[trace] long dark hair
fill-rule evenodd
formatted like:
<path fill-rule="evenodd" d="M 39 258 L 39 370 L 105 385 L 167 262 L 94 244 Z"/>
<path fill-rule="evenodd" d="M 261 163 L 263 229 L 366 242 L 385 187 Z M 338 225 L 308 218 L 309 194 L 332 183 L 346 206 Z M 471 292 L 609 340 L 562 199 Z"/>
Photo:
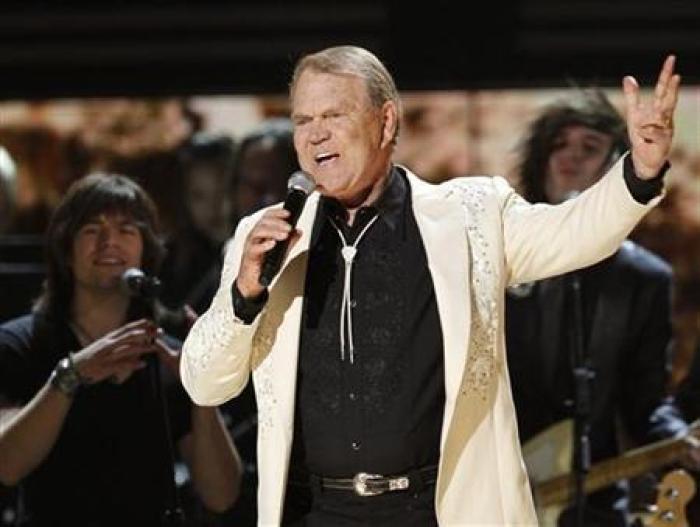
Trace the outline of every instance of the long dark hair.
<path fill-rule="evenodd" d="M 532 203 L 548 201 L 544 189 L 548 160 L 553 150 L 554 140 L 563 128 L 573 125 L 582 125 L 610 136 L 613 142 L 608 158 L 608 164 L 629 148 L 625 121 L 599 88 L 580 89 L 572 96 L 554 103 L 544 109 L 542 113 L 531 122 L 527 133 L 519 147 L 520 156 L 519 171 L 521 190 L 525 198 Z"/>
<path fill-rule="evenodd" d="M 103 213 L 116 212 L 122 213 L 134 221 L 139 228 L 143 241 L 142 269 L 147 274 L 152 275 L 157 274 L 164 256 L 164 249 L 159 234 L 158 216 L 156 208 L 150 197 L 136 182 L 122 175 L 96 173 L 85 177 L 72 184 L 52 216 L 46 233 L 45 254 L 47 269 L 42 291 L 34 305 L 34 311 L 48 314 L 60 318 L 67 318 L 72 300 L 74 285 L 74 278 L 70 263 L 74 240 L 80 228 L 93 218 Z"/>

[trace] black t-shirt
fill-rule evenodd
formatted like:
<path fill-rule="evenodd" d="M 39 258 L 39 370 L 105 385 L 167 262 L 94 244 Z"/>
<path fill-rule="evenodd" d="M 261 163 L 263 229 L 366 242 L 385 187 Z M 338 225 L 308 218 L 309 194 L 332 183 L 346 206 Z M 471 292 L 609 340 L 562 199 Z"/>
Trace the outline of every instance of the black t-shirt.
<path fill-rule="evenodd" d="M 146 368 L 135 373 L 121 385 L 107 381 L 81 388 L 76 395 L 55 445 L 44 461 L 20 483 L 20 525 L 37 526 L 157 526 L 170 491 L 168 476 L 172 466 L 152 379 L 152 368 Z M 0 327 L 0 396 L 14 404 L 25 405 L 46 382 L 57 362 L 69 352 L 81 349 L 76 337 L 65 322 L 53 321 L 42 315 L 30 315 L 10 321 Z M 169 412 L 169 427 L 174 446 L 190 430 L 190 402 L 176 379 L 161 367 L 159 372 Z"/>

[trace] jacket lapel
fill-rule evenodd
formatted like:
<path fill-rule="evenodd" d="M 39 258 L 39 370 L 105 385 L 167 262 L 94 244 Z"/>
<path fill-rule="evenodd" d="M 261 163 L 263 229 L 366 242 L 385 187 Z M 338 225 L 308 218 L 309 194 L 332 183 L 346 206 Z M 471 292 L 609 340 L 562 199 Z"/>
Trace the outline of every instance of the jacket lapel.
<path fill-rule="evenodd" d="M 448 199 L 445 188 L 427 184 L 406 170 L 412 190 L 414 213 L 426 252 L 428 264 L 433 281 L 437 302 L 444 342 L 444 362 L 446 401 L 442 437 L 444 443 L 448 426 L 452 418 L 467 358 L 470 318 L 469 293 L 469 260 L 463 208 L 457 200 Z"/>

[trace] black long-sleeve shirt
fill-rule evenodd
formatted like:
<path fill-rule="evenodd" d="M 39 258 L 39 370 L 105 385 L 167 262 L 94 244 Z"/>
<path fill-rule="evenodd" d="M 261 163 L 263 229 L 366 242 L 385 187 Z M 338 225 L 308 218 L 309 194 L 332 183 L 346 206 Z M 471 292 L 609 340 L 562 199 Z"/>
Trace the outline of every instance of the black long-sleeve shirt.
<path fill-rule="evenodd" d="M 348 476 L 362 471 L 390 475 L 437 463 L 444 402 L 443 343 L 435 294 L 423 244 L 413 213 L 408 182 L 399 169 L 393 169 L 388 187 L 374 206 L 360 208 L 352 226 L 347 226 L 345 209 L 334 199 L 322 198 L 315 221 L 309 255 L 300 341 L 294 445 L 291 466 L 326 476 Z M 340 332 L 340 314 L 345 270 L 340 237 L 329 218 L 341 229 L 348 243 L 353 244 L 361 230 L 378 214 L 378 218 L 360 239 L 352 272 L 352 310 L 355 351 L 354 363 L 350 363 L 348 349 L 341 361 Z"/>

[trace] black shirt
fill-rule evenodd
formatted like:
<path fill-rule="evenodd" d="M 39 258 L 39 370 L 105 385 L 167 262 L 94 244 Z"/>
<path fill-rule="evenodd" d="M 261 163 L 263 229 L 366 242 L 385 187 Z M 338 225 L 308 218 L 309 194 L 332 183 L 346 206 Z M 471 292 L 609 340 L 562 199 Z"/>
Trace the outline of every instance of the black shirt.
<path fill-rule="evenodd" d="M 158 526 L 167 488 L 163 483 L 164 471 L 171 462 L 164 444 L 158 412 L 148 374 L 150 368 L 136 372 L 122 385 L 105 382 L 82 387 L 76 395 L 57 440 L 46 459 L 20 483 L 23 515 L 19 525 L 40 526 Z M 59 359 L 80 348 L 76 337 L 65 323 L 53 321 L 42 315 L 32 315 L 13 320 L 0 327 L 0 395 L 12 404 L 26 405 L 46 382 Z M 175 379 L 161 371 L 170 415 L 170 426 L 174 443 L 190 430 L 190 403 Z"/>
<path fill-rule="evenodd" d="M 345 210 L 333 199 L 321 198 L 312 234 L 300 338 L 294 443 L 291 464 L 293 471 L 299 469 L 326 476 L 351 476 L 360 471 L 393 475 L 438 462 L 444 402 L 443 341 L 433 284 L 420 234 L 413 213 L 408 182 L 400 169 L 393 169 L 388 187 L 374 206 L 359 209 L 352 227 L 347 226 Z M 352 274 L 352 317 L 355 351 L 352 365 L 347 348 L 342 361 L 340 343 L 340 313 L 345 271 L 340 238 L 329 217 L 341 228 L 348 243 L 352 245 L 363 228 L 378 214 L 378 218 L 369 228 L 358 243 Z"/>

